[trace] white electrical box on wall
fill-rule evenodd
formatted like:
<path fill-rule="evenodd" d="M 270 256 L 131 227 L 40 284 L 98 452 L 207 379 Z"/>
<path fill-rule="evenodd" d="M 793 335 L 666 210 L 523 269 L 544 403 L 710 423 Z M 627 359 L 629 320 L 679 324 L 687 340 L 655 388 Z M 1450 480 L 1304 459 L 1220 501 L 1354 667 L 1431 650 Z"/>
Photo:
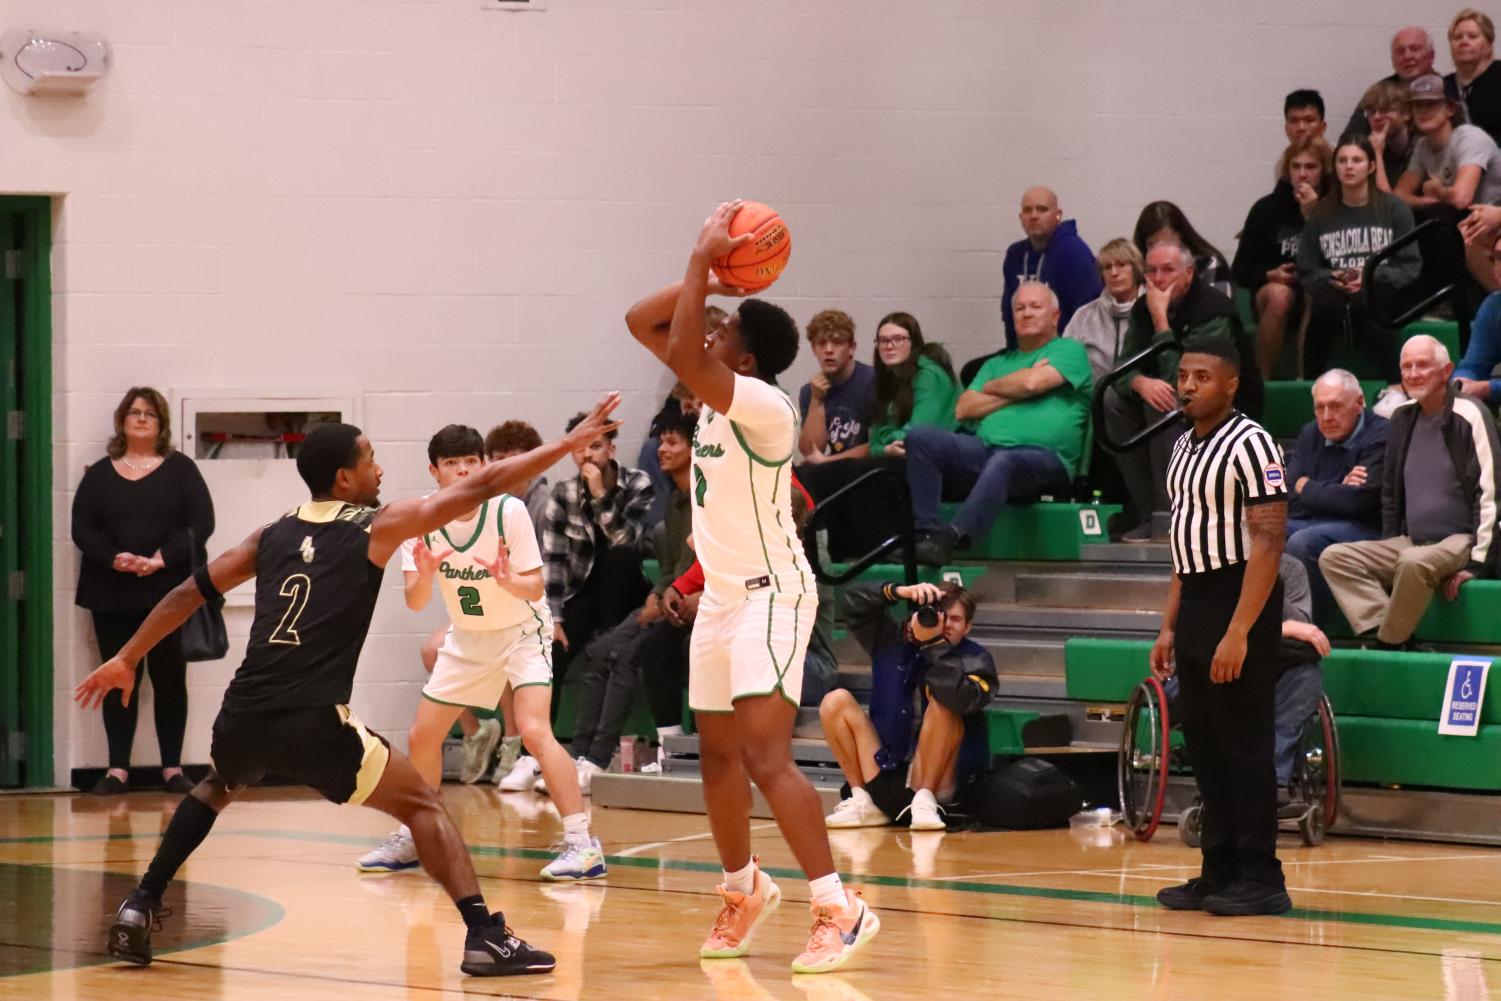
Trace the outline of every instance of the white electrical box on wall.
<path fill-rule="evenodd" d="M 28 96 L 79 96 L 87 92 L 107 74 L 112 64 L 112 50 L 108 41 L 101 35 L 83 32 L 61 32 L 25 29 L 6 31 L 0 38 L 0 74 L 15 91 Z"/>
<path fill-rule="evenodd" d="M 216 528 L 207 545 L 211 559 L 308 499 L 307 489 L 296 470 L 296 451 L 307 431 L 319 423 L 360 423 L 362 396 L 357 390 L 342 390 L 286 395 L 275 392 L 238 392 L 222 389 L 177 391 L 170 402 L 180 422 L 179 448 L 196 463 L 213 498 Z M 229 606 L 252 606 L 255 588 L 252 581 L 225 595 Z"/>

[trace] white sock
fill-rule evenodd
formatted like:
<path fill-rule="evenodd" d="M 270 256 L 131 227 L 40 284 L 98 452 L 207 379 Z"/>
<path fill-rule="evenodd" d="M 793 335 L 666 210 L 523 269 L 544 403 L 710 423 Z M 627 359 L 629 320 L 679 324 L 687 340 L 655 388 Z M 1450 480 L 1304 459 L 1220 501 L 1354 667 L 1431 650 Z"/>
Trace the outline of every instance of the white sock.
<path fill-rule="evenodd" d="M 724 870 L 724 883 L 729 890 L 744 894 L 754 893 L 756 864 L 753 859 L 741 869 L 734 872 Z"/>
<path fill-rule="evenodd" d="M 815 905 L 843 909 L 847 902 L 845 893 L 838 873 L 834 872 L 822 877 L 809 881 L 809 887 L 812 900 Z"/>
<path fill-rule="evenodd" d="M 935 809 L 937 808 L 937 802 L 933 792 L 927 789 L 920 789 L 915 792 L 912 802 L 914 806 L 921 800 L 929 806 Z"/>
<path fill-rule="evenodd" d="M 862 807 L 874 807 L 873 800 L 866 789 L 862 786 L 858 787 L 851 787 L 851 794 L 849 798 Z"/>
<path fill-rule="evenodd" d="M 412 833 L 407 825 L 404 824 L 399 827 L 399 833 L 404 837 L 408 839 L 412 839 Z"/>
<path fill-rule="evenodd" d="M 572 844 L 587 844 L 590 840 L 588 815 L 584 812 L 579 812 L 562 817 L 565 831 L 565 842 Z"/>
<path fill-rule="evenodd" d="M 506 749 L 519 748 L 521 744 L 521 737 L 517 735 L 515 736 L 503 737 L 502 744 Z"/>
<path fill-rule="evenodd" d="M 669 736 L 679 735 L 683 735 L 683 729 L 681 725 L 672 725 L 668 726 L 657 726 L 657 734 L 660 739 L 664 739 Z"/>

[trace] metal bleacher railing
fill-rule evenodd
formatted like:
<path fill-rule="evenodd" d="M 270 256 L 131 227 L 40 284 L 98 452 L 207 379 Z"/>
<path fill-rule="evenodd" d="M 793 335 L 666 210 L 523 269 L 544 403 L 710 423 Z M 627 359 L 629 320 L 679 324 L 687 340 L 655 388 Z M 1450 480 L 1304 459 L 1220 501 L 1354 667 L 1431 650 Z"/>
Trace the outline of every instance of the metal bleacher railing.
<path fill-rule="evenodd" d="M 1464 249 L 1457 230 L 1452 224 L 1430 218 L 1367 259 L 1362 275 L 1361 296 L 1365 297 L 1369 315 L 1377 325 L 1396 331 L 1420 317 L 1447 298 L 1451 299 L 1452 311 L 1459 327 L 1459 349 L 1462 353 L 1468 346 L 1470 335 L 1470 319 L 1472 314 L 1469 284 L 1465 279 Z M 1451 242 L 1459 277 L 1449 284 L 1435 290 L 1395 315 L 1388 315 L 1386 309 L 1393 304 L 1371 294 L 1371 290 L 1376 287 L 1374 277 L 1377 269 L 1399 251 L 1431 233 L 1439 240 Z"/>
<path fill-rule="evenodd" d="M 895 492 L 902 514 L 898 522 L 896 533 L 877 545 L 863 556 L 850 562 L 842 572 L 836 573 L 825 567 L 817 544 L 807 545 L 807 554 L 814 573 L 818 580 L 830 586 L 838 586 L 852 581 L 893 552 L 900 549 L 907 584 L 917 583 L 918 575 L 910 495 L 905 476 L 890 468 L 876 468 L 862 474 L 828 495 L 816 505 L 808 523 L 808 537 L 816 540 L 819 529 L 827 526 L 832 515 L 851 503 L 858 503 L 861 496 L 869 489 L 889 489 Z"/>
<path fill-rule="evenodd" d="M 1180 407 L 1166 413 L 1160 419 L 1123 441 L 1117 441 L 1111 437 L 1105 418 L 1104 402 L 1105 394 L 1109 388 L 1134 376 L 1145 363 L 1170 350 L 1181 350 L 1181 344 L 1173 339 L 1156 343 L 1122 363 L 1100 380 L 1095 387 L 1092 405 L 1092 419 L 1096 434 L 1103 447 L 1113 454 L 1130 451 L 1173 426 L 1179 426 Z"/>

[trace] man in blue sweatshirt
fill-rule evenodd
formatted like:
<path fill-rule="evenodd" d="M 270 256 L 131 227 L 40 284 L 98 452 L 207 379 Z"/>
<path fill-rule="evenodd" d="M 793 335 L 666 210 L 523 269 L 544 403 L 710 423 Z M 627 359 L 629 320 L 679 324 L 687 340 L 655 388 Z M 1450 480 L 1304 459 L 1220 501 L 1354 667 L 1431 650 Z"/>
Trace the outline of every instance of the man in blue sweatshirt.
<path fill-rule="evenodd" d="M 1044 187 L 1033 187 L 1023 195 L 1019 216 L 1026 237 L 1007 248 L 1003 266 L 1004 284 L 1001 306 L 1007 349 L 1016 348 L 1016 336 L 1011 307 L 1012 297 L 1022 282 L 1038 281 L 1052 289 L 1058 298 L 1060 310 L 1059 330 L 1065 330 L 1075 310 L 1091 302 L 1101 294 L 1102 286 L 1093 252 L 1078 235 L 1075 220 L 1064 221 L 1055 193 Z"/>
<path fill-rule="evenodd" d="M 1287 476 L 1291 489 L 1287 525 L 1286 554 L 1299 560 L 1307 568 L 1316 622 L 1328 615 L 1334 607 L 1333 597 L 1320 571 L 1318 562 L 1321 552 L 1333 543 L 1370 540 L 1380 537 L 1382 474 L 1389 422 L 1366 408 L 1362 388 L 1354 375 L 1342 369 L 1332 369 L 1324 373 L 1312 386 L 1315 419 L 1303 428 L 1287 457 Z"/>

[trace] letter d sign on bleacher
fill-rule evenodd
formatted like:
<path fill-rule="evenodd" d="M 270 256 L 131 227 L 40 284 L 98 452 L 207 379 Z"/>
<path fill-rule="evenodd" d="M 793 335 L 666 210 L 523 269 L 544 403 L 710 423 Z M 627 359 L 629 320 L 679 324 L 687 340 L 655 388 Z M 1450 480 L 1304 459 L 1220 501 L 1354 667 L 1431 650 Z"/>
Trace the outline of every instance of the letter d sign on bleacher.
<path fill-rule="evenodd" d="M 1476 736 L 1480 725 L 1485 687 L 1492 659 L 1465 657 L 1452 660 L 1446 685 L 1443 715 L 1439 724 L 1438 732 L 1445 735 Z"/>

